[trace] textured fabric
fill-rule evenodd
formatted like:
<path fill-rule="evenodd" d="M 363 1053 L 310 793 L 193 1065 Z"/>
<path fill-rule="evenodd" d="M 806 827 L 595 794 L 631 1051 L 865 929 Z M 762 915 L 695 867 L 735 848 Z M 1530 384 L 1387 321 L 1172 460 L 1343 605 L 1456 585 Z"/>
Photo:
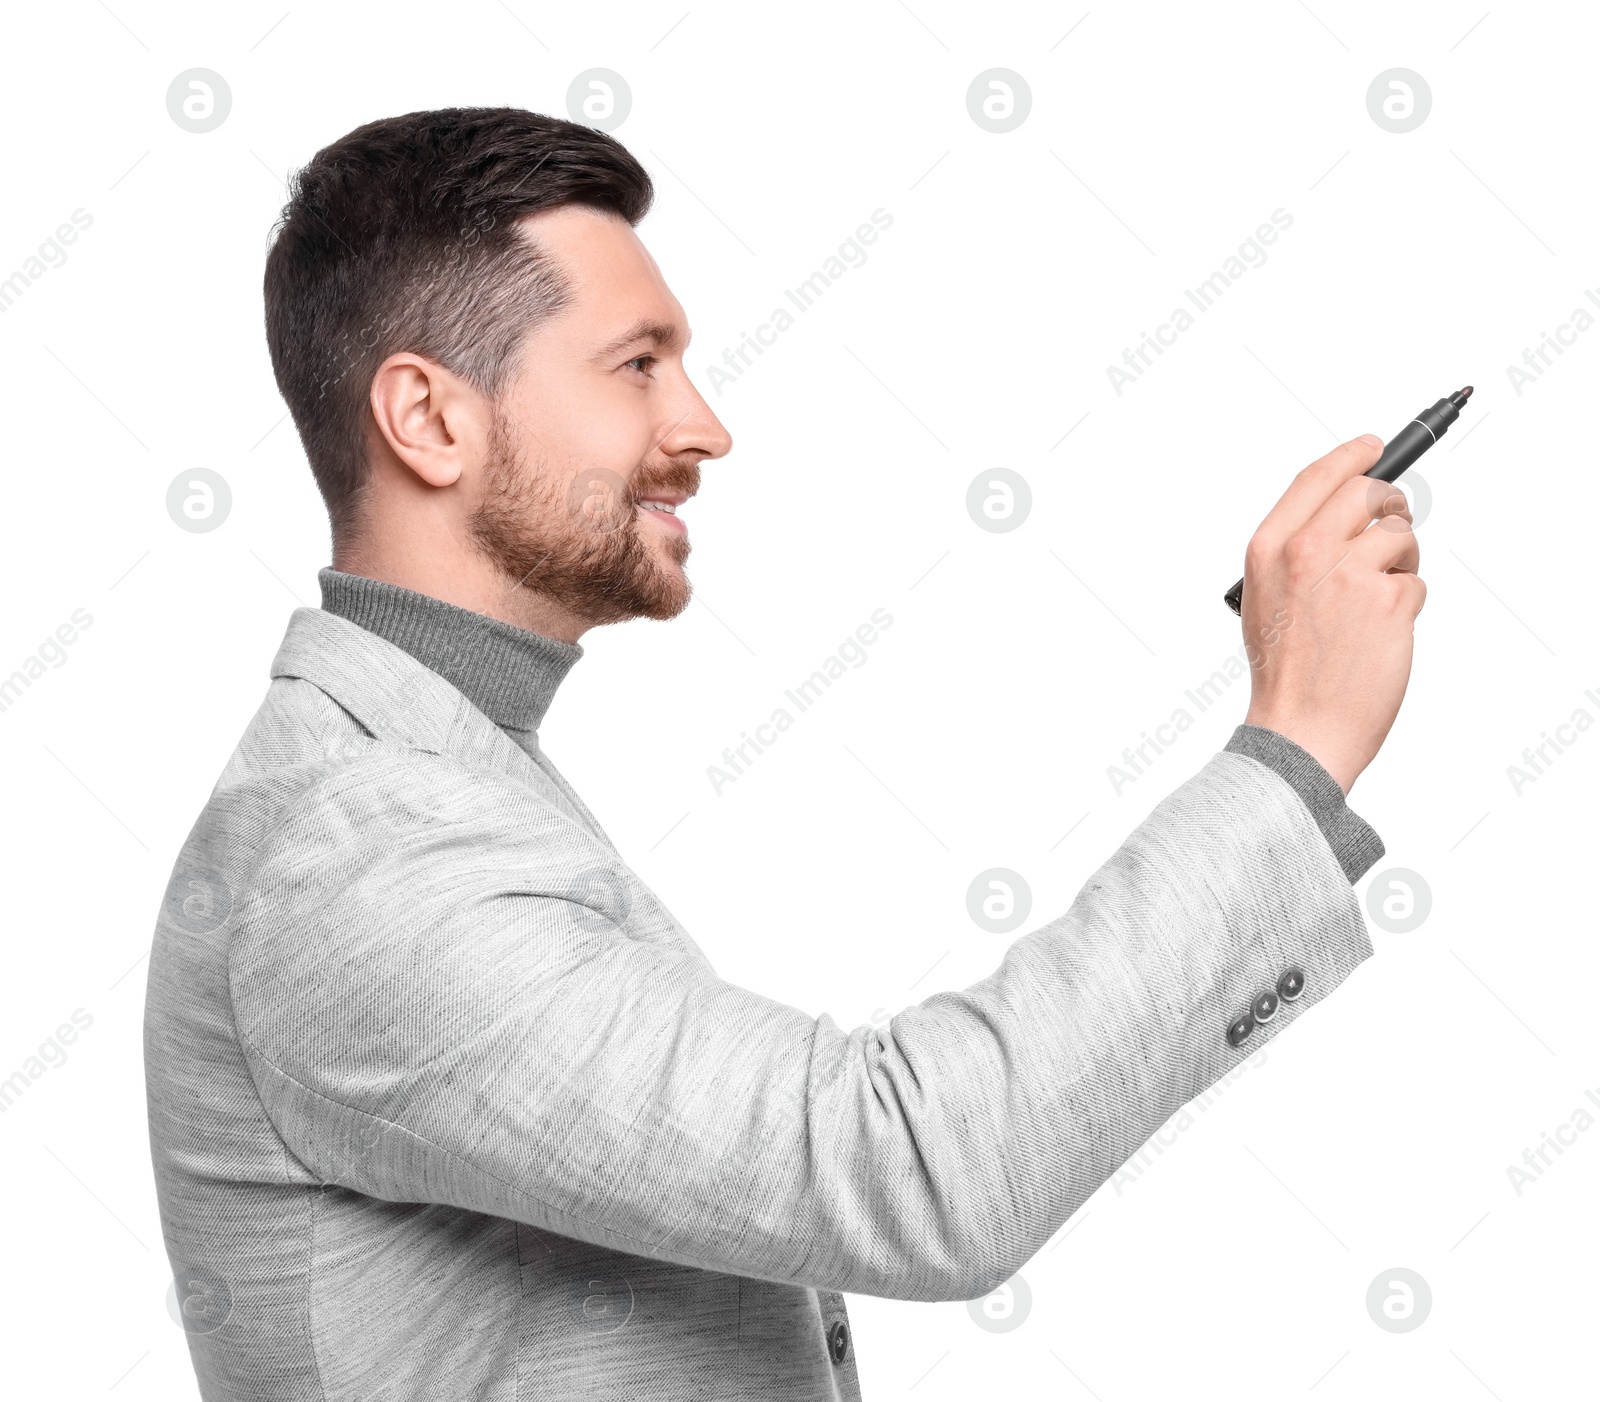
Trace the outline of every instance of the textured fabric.
<path fill-rule="evenodd" d="M 1014 942 L 988 978 L 853 1030 L 720 980 L 696 944 L 627 865 L 544 755 L 515 743 L 445 678 L 375 634 L 320 609 L 294 613 L 266 695 L 179 856 L 158 923 L 149 972 L 145 1052 L 153 1158 L 166 1245 L 204 1399 L 855 1399 L 855 1341 L 833 1362 L 828 1330 L 847 1320 L 843 1291 L 923 1301 L 977 1298 L 1013 1274 L 1170 1115 L 1335 990 L 1372 948 L 1348 881 L 1304 803 L 1281 777 L 1250 757 L 1222 752 L 1153 810 L 1058 918 Z M 1225 1029 L 1291 966 L 1305 972 L 1306 992 L 1236 1048 Z"/>
<path fill-rule="evenodd" d="M 1274 730 L 1249 724 L 1239 725 L 1225 747 L 1226 752 L 1242 754 L 1259 761 L 1279 774 L 1302 799 L 1323 833 L 1349 881 L 1354 885 L 1385 852 L 1384 844 L 1376 831 L 1347 805 L 1345 793 L 1320 762 L 1300 746 Z"/>

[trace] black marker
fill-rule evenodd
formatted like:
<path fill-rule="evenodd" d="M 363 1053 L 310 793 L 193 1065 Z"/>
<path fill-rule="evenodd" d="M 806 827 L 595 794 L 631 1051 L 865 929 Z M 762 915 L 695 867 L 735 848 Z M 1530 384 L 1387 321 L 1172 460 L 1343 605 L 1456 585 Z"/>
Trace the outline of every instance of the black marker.
<path fill-rule="evenodd" d="M 1388 443 L 1378 463 L 1364 475 L 1369 478 L 1392 483 L 1444 435 L 1472 394 L 1474 388 L 1469 385 L 1421 412 Z M 1241 614 L 1244 583 L 1242 578 L 1224 594 L 1224 601 L 1235 614 Z"/>

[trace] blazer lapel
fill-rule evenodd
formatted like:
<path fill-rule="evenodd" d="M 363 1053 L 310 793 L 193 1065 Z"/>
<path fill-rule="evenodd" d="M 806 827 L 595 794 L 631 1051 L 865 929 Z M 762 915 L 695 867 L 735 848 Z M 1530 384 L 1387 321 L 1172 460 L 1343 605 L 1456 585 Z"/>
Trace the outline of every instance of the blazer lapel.
<path fill-rule="evenodd" d="M 566 796 L 523 749 L 447 680 L 390 642 L 348 620 L 317 608 L 302 607 L 293 612 L 283 641 L 272 663 L 272 677 L 298 677 L 318 687 L 375 736 L 429 753 L 446 754 L 466 764 L 516 778 L 584 827 L 583 821 Z"/>

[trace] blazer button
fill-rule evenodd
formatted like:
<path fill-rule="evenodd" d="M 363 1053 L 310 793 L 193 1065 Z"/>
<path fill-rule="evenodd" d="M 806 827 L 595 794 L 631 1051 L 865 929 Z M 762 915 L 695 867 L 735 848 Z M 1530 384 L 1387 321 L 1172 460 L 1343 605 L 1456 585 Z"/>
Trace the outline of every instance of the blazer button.
<path fill-rule="evenodd" d="M 1252 1005 L 1252 1015 L 1258 1024 L 1271 1021 L 1279 1009 L 1279 996 L 1270 990 L 1263 992 L 1257 996 Z"/>
<path fill-rule="evenodd" d="M 849 1334 L 847 1326 L 843 1321 L 837 1321 L 828 1329 L 827 1342 L 831 1361 L 836 1365 L 842 1362 L 846 1356 L 849 1346 Z"/>
<path fill-rule="evenodd" d="M 1290 968 L 1280 978 L 1277 985 L 1278 994 L 1286 1002 L 1293 1002 L 1301 996 L 1305 987 L 1305 976 L 1299 968 Z"/>
<path fill-rule="evenodd" d="M 1246 1013 L 1234 1021 L 1227 1030 L 1227 1039 L 1230 1045 L 1236 1047 L 1242 1044 L 1248 1037 L 1255 1027 L 1255 1021 L 1250 1013 Z"/>

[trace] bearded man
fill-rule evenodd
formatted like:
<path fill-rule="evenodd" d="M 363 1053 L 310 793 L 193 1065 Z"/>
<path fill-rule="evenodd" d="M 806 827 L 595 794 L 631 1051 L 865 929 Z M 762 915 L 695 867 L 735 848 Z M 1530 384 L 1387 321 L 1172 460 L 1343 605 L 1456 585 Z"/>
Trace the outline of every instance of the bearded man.
<path fill-rule="evenodd" d="M 332 521 L 332 567 L 321 572 L 322 606 L 293 612 L 264 698 L 179 855 L 154 938 L 145 1029 L 150 1131 L 165 1240 L 202 1397 L 217 1399 L 848 1399 L 860 1396 L 845 1292 L 930 1302 L 979 1298 L 1010 1278 L 1169 1116 L 1325 998 L 1372 952 L 1351 886 L 1383 849 L 1344 797 L 1386 736 L 1406 686 L 1421 585 L 1403 496 L 1368 499 L 1378 440 L 1355 439 L 1301 473 L 1250 542 L 1244 627 L 1255 648 L 1250 708 L 1232 740 L 1131 833 L 1064 914 L 1015 941 L 990 977 L 853 1030 L 726 981 L 629 865 L 543 749 L 539 726 L 588 629 L 630 618 L 673 619 L 689 602 L 687 532 L 676 512 L 732 442 L 685 372 L 686 315 L 635 231 L 653 196 L 644 168 L 604 133 L 517 109 L 456 109 L 374 121 L 326 147 L 298 175 L 266 264 L 266 326 L 273 367 Z M 1247 1241 L 1218 1284 L 1258 1264 Z"/>

